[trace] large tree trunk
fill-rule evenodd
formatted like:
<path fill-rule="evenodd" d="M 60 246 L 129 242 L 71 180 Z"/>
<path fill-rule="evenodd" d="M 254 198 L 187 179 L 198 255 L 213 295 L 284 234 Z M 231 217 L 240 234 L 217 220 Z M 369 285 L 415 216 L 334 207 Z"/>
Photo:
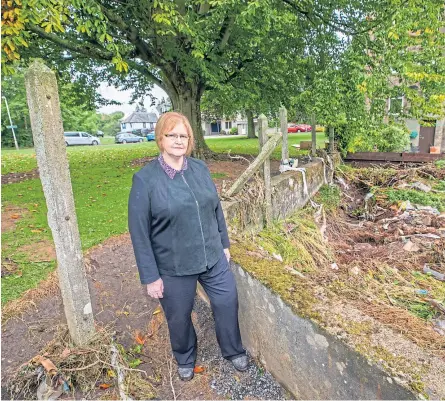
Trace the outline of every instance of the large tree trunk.
<path fill-rule="evenodd" d="M 201 122 L 200 102 L 203 92 L 203 88 L 199 88 L 197 84 L 189 84 L 181 85 L 176 82 L 171 82 L 174 86 L 174 90 L 172 93 L 168 93 L 172 102 L 173 110 L 183 113 L 189 120 L 194 134 L 195 144 L 195 148 L 192 155 L 197 158 L 204 160 L 213 156 L 213 152 L 209 148 L 205 142 Z"/>
<path fill-rule="evenodd" d="M 247 137 L 250 138 L 256 138 L 255 133 L 254 122 L 253 118 L 253 114 L 252 110 L 246 110 L 247 122 Z"/>

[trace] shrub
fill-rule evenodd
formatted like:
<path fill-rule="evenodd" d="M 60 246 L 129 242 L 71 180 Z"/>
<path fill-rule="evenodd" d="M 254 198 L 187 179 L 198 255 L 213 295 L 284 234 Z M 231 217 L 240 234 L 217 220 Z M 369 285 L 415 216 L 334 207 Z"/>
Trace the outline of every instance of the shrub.
<path fill-rule="evenodd" d="M 400 152 L 408 148 L 410 144 L 409 132 L 407 128 L 399 125 L 389 125 L 379 132 L 378 140 L 377 146 L 379 151 L 384 152 Z"/>
<path fill-rule="evenodd" d="M 225 130 L 221 130 L 220 133 L 220 135 L 227 135 L 227 132 Z"/>
<path fill-rule="evenodd" d="M 236 127 L 232 127 L 230 130 L 230 134 L 233 135 L 238 135 L 238 128 Z"/>
<path fill-rule="evenodd" d="M 408 129 L 403 126 L 394 124 L 390 125 L 375 127 L 370 127 L 367 129 L 362 129 L 354 134 L 347 145 L 348 151 L 355 152 L 368 152 L 376 150 L 380 152 L 400 152 L 409 149 L 410 142 Z"/>

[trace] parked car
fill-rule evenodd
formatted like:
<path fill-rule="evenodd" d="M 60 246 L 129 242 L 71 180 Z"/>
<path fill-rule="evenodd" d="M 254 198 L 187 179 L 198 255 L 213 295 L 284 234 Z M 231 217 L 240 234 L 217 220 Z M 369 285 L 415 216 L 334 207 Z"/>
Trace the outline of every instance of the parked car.
<path fill-rule="evenodd" d="M 306 124 L 293 124 L 288 127 L 288 133 L 310 132 L 312 128 L 311 127 L 310 125 Z"/>
<path fill-rule="evenodd" d="M 144 140 L 144 138 L 133 134 L 131 133 L 118 133 L 115 138 L 115 143 L 120 143 L 124 144 L 129 143 L 134 143 L 143 142 Z"/>
<path fill-rule="evenodd" d="M 65 142 L 67 146 L 80 145 L 99 145 L 101 141 L 97 137 L 92 135 L 85 132 L 73 131 L 67 131 L 69 132 L 64 132 Z"/>
<path fill-rule="evenodd" d="M 104 137 L 104 132 L 99 130 L 98 130 L 96 134 L 97 137 Z"/>
<path fill-rule="evenodd" d="M 149 141 L 154 141 L 155 139 L 155 134 L 154 130 L 150 130 L 145 136 L 148 142 Z"/>

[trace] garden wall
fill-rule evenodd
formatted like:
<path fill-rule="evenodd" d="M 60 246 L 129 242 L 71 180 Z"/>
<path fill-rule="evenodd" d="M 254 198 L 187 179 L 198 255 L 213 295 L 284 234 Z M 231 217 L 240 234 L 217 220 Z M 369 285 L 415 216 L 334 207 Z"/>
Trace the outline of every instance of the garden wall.
<path fill-rule="evenodd" d="M 240 266 L 232 262 L 232 269 L 236 278 L 240 303 L 239 319 L 243 343 L 250 354 L 259 359 L 268 371 L 297 399 L 416 399 L 411 392 L 395 382 L 384 371 L 369 363 L 365 358 L 338 339 L 318 326 L 310 320 L 299 317 L 281 299 L 248 273 Z"/>
<path fill-rule="evenodd" d="M 326 183 L 332 182 L 333 172 L 320 157 L 311 162 L 300 167 L 305 167 L 305 174 L 307 189 L 305 192 L 303 173 L 294 171 L 289 171 L 276 176 L 272 177 L 271 181 L 272 187 L 272 206 L 274 219 L 283 219 L 299 208 L 303 207 L 309 200 L 309 198 L 314 196 L 322 185 Z M 222 205 L 228 222 L 244 228 L 256 230 L 262 229 L 264 225 L 264 214 L 260 207 L 246 213 L 243 205 L 241 201 L 224 201 Z"/>

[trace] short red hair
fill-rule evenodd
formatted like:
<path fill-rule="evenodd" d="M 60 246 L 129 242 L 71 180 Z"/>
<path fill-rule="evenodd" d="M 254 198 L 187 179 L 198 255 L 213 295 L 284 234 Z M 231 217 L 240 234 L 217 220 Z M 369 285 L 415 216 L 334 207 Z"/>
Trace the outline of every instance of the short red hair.
<path fill-rule="evenodd" d="M 193 131 L 191 127 L 190 123 L 186 116 L 181 113 L 177 112 L 165 112 L 159 119 L 156 124 L 155 133 L 155 137 L 157 145 L 162 153 L 164 149 L 162 142 L 166 134 L 172 130 L 175 126 L 182 123 L 186 128 L 187 132 L 189 136 L 188 144 L 186 152 L 186 156 L 190 156 L 194 147 L 194 138 Z"/>

